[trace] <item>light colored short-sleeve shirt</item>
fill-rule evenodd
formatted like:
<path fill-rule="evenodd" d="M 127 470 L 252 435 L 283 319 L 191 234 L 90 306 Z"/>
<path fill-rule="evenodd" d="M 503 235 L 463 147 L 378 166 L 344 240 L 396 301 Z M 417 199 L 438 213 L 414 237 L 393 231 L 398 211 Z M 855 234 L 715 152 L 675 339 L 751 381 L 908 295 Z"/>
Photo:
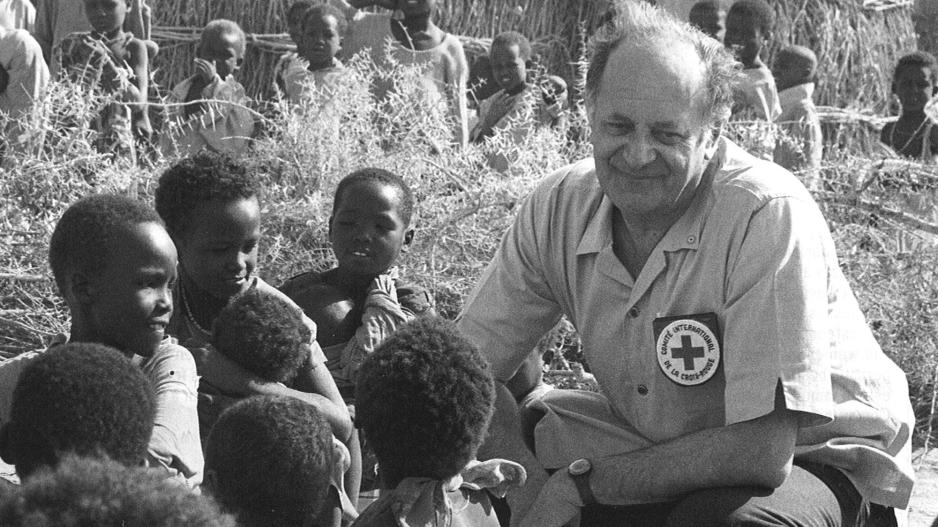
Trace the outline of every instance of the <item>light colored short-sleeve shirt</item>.
<path fill-rule="evenodd" d="M 152 358 L 134 356 L 133 361 L 138 365 L 153 384 L 156 396 L 156 410 L 153 433 L 148 446 L 148 458 L 151 466 L 161 466 L 171 473 L 184 478 L 189 486 L 198 486 L 202 480 L 204 465 L 196 411 L 198 379 L 194 359 L 186 349 L 178 345 L 174 338 L 165 338 Z M 0 363 L 0 426 L 10 421 L 13 392 L 20 376 L 27 367 L 42 355 L 45 351 L 32 351 Z M 53 340 L 50 348 L 67 342 L 67 337 L 62 335 Z M 10 476 L 10 470 L 0 466 L 0 474 Z"/>
<path fill-rule="evenodd" d="M 32 103 L 40 97 L 49 81 L 49 72 L 37 42 L 27 31 L 20 29 L 11 30 L 0 27 L 0 64 L 7 72 L 9 80 L 7 87 L 0 95 L 0 112 L 7 114 L 14 119 L 18 118 L 31 107 Z"/>
<path fill-rule="evenodd" d="M 867 498 L 886 505 L 905 507 L 911 490 L 910 433 L 914 421 L 904 374 L 880 350 L 840 269 L 826 222 L 808 192 L 791 174 L 776 165 L 756 159 L 723 138 L 690 207 L 660 241 L 635 279 L 613 253 L 612 228 L 613 205 L 600 189 L 591 160 L 580 161 L 548 177 L 527 200 L 458 319 L 459 328 L 490 358 L 496 378 L 507 382 L 542 335 L 564 314 L 579 331 L 585 356 L 614 415 L 651 443 L 665 442 L 704 429 L 724 426 L 765 416 L 776 408 L 776 387 L 786 408 L 800 413 L 799 443 L 812 443 L 812 459 L 842 468 Z M 674 326 L 674 338 L 661 340 L 671 322 L 707 320 L 719 350 Z M 866 461 L 853 464 L 828 448 L 833 440 L 843 452 L 865 451 L 882 462 L 871 475 Z"/>

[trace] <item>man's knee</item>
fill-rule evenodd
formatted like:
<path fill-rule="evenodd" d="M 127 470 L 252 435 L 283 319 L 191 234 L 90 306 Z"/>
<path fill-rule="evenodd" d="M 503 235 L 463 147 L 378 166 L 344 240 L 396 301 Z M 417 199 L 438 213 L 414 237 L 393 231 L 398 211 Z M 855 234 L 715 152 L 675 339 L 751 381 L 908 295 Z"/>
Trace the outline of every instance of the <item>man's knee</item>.
<path fill-rule="evenodd" d="M 743 488 L 730 488 L 710 489 L 696 492 L 682 500 L 673 508 L 666 523 L 666 527 L 692 527 L 705 525 L 715 527 L 753 527 L 786 526 L 790 525 L 783 516 L 779 516 L 776 512 L 765 508 L 761 502 L 752 498 L 770 495 L 771 491 L 762 489 L 742 487 Z"/>

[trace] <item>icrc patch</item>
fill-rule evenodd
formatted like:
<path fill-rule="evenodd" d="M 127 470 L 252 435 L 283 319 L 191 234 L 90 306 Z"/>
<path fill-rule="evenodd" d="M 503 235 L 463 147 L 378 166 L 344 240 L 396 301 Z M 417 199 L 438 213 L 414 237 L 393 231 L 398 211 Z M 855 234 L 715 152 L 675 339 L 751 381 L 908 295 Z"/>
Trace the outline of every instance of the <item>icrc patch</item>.
<path fill-rule="evenodd" d="M 718 322 L 715 312 L 658 318 L 653 321 L 656 346 L 655 353 L 659 366 L 667 378 L 680 385 L 693 386 L 703 384 L 717 374 L 721 361 L 721 351 Z"/>

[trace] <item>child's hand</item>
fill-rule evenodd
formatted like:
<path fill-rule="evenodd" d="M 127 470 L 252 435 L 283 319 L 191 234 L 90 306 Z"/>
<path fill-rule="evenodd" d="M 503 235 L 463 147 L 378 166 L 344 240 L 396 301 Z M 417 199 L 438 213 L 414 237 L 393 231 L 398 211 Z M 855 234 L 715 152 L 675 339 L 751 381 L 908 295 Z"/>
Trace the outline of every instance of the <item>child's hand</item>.
<path fill-rule="evenodd" d="M 214 62 L 196 57 L 193 62 L 196 70 L 196 74 L 200 81 L 206 85 L 212 83 L 218 76 Z"/>
<path fill-rule="evenodd" d="M 9 75 L 6 69 L 0 64 L 0 94 L 4 93 L 8 87 L 9 81 Z"/>
<path fill-rule="evenodd" d="M 498 122 L 498 121 L 508 113 L 514 105 L 516 98 L 521 94 L 512 95 L 508 95 L 503 89 L 493 96 L 491 110 L 486 114 L 484 126 L 487 128 L 493 128 Z"/>

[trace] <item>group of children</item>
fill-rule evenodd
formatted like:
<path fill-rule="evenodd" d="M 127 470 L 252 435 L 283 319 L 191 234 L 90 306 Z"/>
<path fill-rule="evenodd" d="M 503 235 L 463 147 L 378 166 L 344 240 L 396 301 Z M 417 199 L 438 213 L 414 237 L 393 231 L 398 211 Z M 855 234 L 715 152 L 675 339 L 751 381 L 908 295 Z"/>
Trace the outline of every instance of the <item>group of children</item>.
<path fill-rule="evenodd" d="M 0 486 L 0 518 L 27 507 L 72 507 L 77 497 L 30 505 L 34 481 L 67 483 L 74 472 L 102 471 L 99 461 L 70 458 L 103 457 L 127 467 L 148 466 L 181 487 L 201 490 L 242 525 L 388 525 L 436 515 L 453 519 L 455 525 L 498 525 L 485 488 L 501 491 L 524 480 L 523 468 L 509 461 L 474 461 L 493 410 L 494 384 L 484 358 L 451 324 L 434 316 L 430 294 L 401 282 L 394 263 L 413 235 L 414 196 L 396 174 L 373 167 L 355 171 L 339 182 L 328 227 L 338 266 L 325 272 L 307 272 L 288 281 L 282 291 L 267 284 L 255 273 L 261 229 L 261 193 L 253 174 L 230 156 L 203 151 L 179 162 L 160 176 L 154 207 L 127 197 L 103 194 L 86 197 L 69 206 L 57 224 L 50 243 L 49 261 L 58 287 L 71 313 L 70 335 L 57 338 L 47 350 L 25 353 L 0 365 L 0 457 L 14 467 L 24 487 Z M 357 517 L 362 440 L 377 459 L 378 499 Z M 96 494 L 115 487 L 114 481 L 82 489 L 89 501 L 117 498 Z M 138 470 L 120 469 L 127 478 L 138 478 Z M 128 514 L 128 505 L 114 505 L 115 514 Z M 146 496 L 127 496 L 123 499 L 152 500 Z M 190 496 L 177 499 L 193 507 Z"/>
<path fill-rule="evenodd" d="M 809 188 L 819 188 L 818 172 L 822 158 L 823 139 L 818 113 L 813 101 L 818 60 L 811 50 L 802 46 L 788 46 L 777 51 L 771 71 L 762 60 L 763 50 L 770 38 L 774 22 L 774 10 L 763 0 L 738 0 L 725 12 L 719 0 L 704 0 L 694 5 L 689 14 L 689 22 L 730 48 L 742 64 L 744 77 L 738 87 L 737 100 L 733 110 L 734 119 L 757 119 L 776 123 L 783 132 L 774 146 L 774 161 L 802 176 Z M 901 57 L 894 70 L 892 92 L 898 97 L 902 111 L 898 120 L 887 124 L 881 132 L 881 141 L 900 155 L 927 162 L 935 162 L 938 156 L 938 129 L 934 129 L 934 120 L 924 112 L 926 105 L 938 92 L 938 70 L 935 58 L 925 52 L 919 51 Z"/>
<path fill-rule="evenodd" d="M 41 96 L 50 76 L 46 63 L 56 75 L 81 87 L 90 99 L 104 101 L 87 124 L 99 152 L 134 160 L 136 139 L 151 140 L 156 133 L 164 153 L 185 155 L 205 148 L 215 151 L 242 152 L 255 134 L 255 111 L 236 75 L 243 64 L 248 38 L 234 20 L 213 20 L 201 31 L 191 75 L 172 88 L 161 103 L 165 110 L 165 131 L 154 131 L 150 118 L 158 105 L 148 103 L 151 99 L 151 60 L 159 48 L 141 30 L 141 11 L 149 17 L 149 8 L 139 0 L 80 0 L 65 2 L 47 1 L 62 14 L 86 19 L 90 29 L 61 35 L 58 29 L 53 43 L 39 44 L 25 30 L 16 34 L 17 50 L 4 50 L 11 58 L 0 56 L 0 71 L 11 76 L 9 89 L 17 99 L 0 110 L 23 112 Z M 489 71 L 500 91 L 487 100 L 469 102 L 469 66 L 459 37 L 441 30 L 433 21 L 437 0 L 296 0 L 287 11 L 286 29 L 296 49 L 279 58 L 271 84 L 272 93 L 293 104 L 312 98 L 328 104 L 346 70 L 342 60 L 361 52 L 380 67 L 400 64 L 421 68 L 422 76 L 418 78 L 421 111 L 434 112 L 451 125 L 452 143 L 462 146 L 481 141 L 512 123 L 520 125 L 558 126 L 563 122 L 566 100 L 566 84 L 559 76 L 547 77 L 544 84 L 528 77 L 532 56 L 529 40 L 514 31 L 495 37 L 490 58 L 499 71 Z M 395 88 L 378 75 L 371 90 L 380 102 Z M 27 70 L 10 65 L 15 61 L 30 60 Z M 478 116 L 470 118 L 470 106 L 478 107 Z M 381 12 L 364 12 L 362 8 L 379 7 Z M 15 143 L 15 137 L 5 137 L 7 143 Z"/>

